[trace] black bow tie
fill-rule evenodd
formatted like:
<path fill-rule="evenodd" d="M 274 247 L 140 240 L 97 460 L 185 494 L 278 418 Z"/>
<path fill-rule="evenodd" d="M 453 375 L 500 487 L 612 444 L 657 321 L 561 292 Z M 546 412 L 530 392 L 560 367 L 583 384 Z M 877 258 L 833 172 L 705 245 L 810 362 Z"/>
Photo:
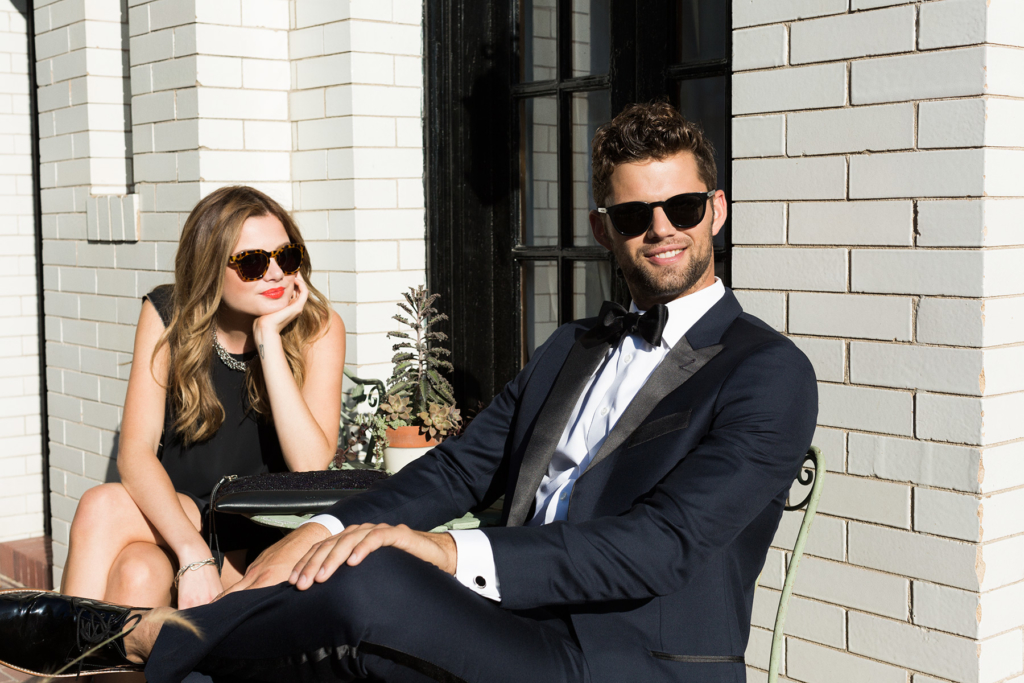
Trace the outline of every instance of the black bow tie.
<path fill-rule="evenodd" d="M 662 304 L 656 304 L 643 315 L 629 311 L 615 302 L 605 301 L 598 316 L 598 325 L 594 331 L 599 338 L 615 347 L 624 335 L 636 333 L 651 345 L 656 347 L 660 345 L 664 328 L 668 319 L 669 312 L 666 306 Z"/>

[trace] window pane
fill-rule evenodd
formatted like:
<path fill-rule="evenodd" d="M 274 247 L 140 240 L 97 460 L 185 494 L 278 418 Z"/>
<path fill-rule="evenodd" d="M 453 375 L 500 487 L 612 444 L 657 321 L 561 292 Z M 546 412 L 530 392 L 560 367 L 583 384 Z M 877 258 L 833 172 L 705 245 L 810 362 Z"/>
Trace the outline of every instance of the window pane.
<path fill-rule="evenodd" d="M 557 261 L 533 261 L 523 262 L 521 274 L 522 289 L 521 296 L 522 308 L 523 362 L 527 362 L 537 348 L 558 328 L 558 280 Z"/>
<path fill-rule="evenodd" d="M 717 170 L 717 189 L 724 189 L 724 177 L 726 166 L 724 155 L 726 144 L 727 119 L 729 110 L 727 103 L 726 89 L 728 76 L 718 76 L 706 78 L 679 81 L 679 110 L 689 120 L 700 123 L 714 147 Z M 719 251 L 725 248 L 725 229 L 715 237 L 714 244 Z"/>
<path fill-rule="evenodd" d="M 676 61 L 682 63 L 728 58 L 728 39 L 730 32 L 728 13 L 729 3 L 722 0 L 677 0 L 677 50 Z"/>
<path fill-rule="evenodd" d="M 603 302 L 611 299 L 611 269 L 609 260 L 601 261 L 578 261 L 573 263 L 573 319 L 578 319 L 596 316 L 599 312 Z"/>
<path fill-rule="evenodd" d="M 520 76 L 522 81 L 554 80 L 556 76 L 557 41 L 556 0 L 520 0 L 519 5 L 520 28 L 519 32 Z"/>
<path fill-rule="evenodd" d="M 574 93 L 572 100 L 573 190 L 573 246 L 597 246 L 590 228 L 589 211 L 596 207 L 593 198 L 591 183 L 591 148 L 590 143 L 598 126 L 610 120 L 610 92 L 606 90 L 592 92 Z"/>
<path fill-rule="evenodd" d="M 679 110 L 689 120 L 699 123 L 715 148 L 715 159 L 718 173 L 717 182 L 719 190 L 724 187 L 725 160 L 723 156 L 726 145 L 726 133 L 728 109 L 726 99 L 727 75 L 714 77 L 679 81 Z"/>
<path fill-rule="evenodd" d="M 573 0 L 573 29 L 572 75 L 575 77 L 591 75 L 602 75 L 608 73 L 610 53 L 610 0 Z"/>
<path fill-rule="evenodd" d="M 557 132 L 557 105 L 555 97 L 542 97 L 525 100 L 521 103 L 522 148 L 521 157 L 522 243 L 531 246 L 558 246 L 558 195 Z"/>

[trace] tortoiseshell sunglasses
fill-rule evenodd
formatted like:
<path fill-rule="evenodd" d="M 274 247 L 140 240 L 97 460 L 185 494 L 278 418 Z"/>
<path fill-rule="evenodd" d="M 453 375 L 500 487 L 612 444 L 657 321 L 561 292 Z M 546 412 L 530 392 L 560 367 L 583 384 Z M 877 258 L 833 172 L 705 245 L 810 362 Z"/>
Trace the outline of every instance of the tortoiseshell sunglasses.
<path fill-rule="evenodd" d="M 228 267 L 233 267 L 243 281 L 255 281 L 263 278 L 269 268 L 270 260 L 274 259 L 284 274 L 291 275 L 299 271 L 303 261 L 305 253 L 304 247 L 300 244 L 290 243 L 270 252 L 259 249 L 242 251 L 228 258 Z"/>

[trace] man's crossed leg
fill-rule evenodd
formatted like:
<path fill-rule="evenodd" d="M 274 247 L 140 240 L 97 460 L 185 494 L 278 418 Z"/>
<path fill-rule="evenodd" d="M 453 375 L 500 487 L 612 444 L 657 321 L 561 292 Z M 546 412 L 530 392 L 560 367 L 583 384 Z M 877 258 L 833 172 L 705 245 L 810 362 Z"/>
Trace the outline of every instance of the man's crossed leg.
<path fill-rule="evenodd" d="M 379 679 L 390 681 L 588 681 L 589 677 L 581 651 L 566 621 L 547 613 L 515 613 L 473 594 L 447 573 L 399 549 L 381 548 L 355 567 L 343 566 L 328 580 L 301 591 L 287 584 L 229 594 L 215 603 L 183 612 L 203 633 L 201 640 L 181 628 L 153 626 L 157 620 L 146 619 L 125 641 L 129 656 L 146 661 L 146 678 L 153 683 L 178 683 L 193 669 L 219 677 L 275 681 Z"/>

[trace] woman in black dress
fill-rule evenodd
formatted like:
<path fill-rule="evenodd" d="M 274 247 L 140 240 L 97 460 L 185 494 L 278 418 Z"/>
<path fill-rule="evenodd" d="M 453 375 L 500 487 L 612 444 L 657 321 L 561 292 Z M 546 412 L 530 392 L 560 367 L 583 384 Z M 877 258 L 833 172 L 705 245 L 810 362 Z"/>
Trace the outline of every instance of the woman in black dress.
<path fill-rule="evenodd" d="M 309 283 L 310 263 L 296 224 L 279 203 L 250 187 L 226 187 L 211 193 L 194 208 L 183 227 L 176 257 L 174 284 L 156 288 L 143 298 L 125 402 L 117 461 L 121 482 L 95 486 L 82 496 L 72 526 L 61 591 L 67 594 L 141 606 L 173 605 L 185 608 L 207 603 L 242 577 L 248 560 L 277 538 L 243 519 L 219 514 L 216 525 L 222 564 L 220 572 L 207 533 L 209 495 L 221 476 L 325 469 L 334 455 L 338 433 L 345 346 L 345 326 L 323 296 Z"/>

